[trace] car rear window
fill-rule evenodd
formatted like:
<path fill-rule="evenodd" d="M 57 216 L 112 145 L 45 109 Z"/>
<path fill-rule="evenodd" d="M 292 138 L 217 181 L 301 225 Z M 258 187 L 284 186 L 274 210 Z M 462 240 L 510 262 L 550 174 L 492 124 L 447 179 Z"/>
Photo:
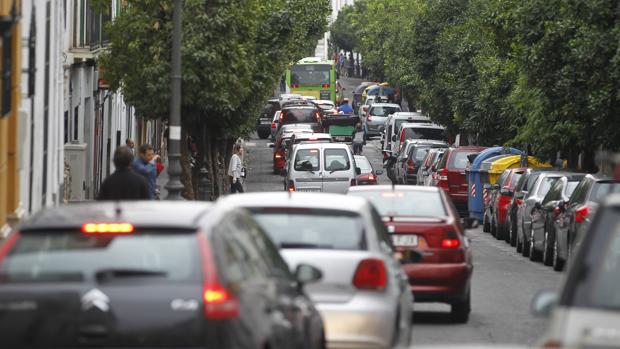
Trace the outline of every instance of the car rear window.
<path fill-rule="evenodd" d="M 479 152 L 475 151 L 455 151 L 450 161 L 449 166 L 450 169 L 464 169 L 468 166 L 469 162 L 468 156 L 472 154 L 476 154 Z"/>
<path fill-rule="evenodd" d="M 545 177 L 541 179 L 541 183 L 538 190 L 538 195 L 545 196 L 547 193 L 553 185 L 559 178 L 560 177 Z"/>
<path fill-rule="evenodd" d="M 123 276 L 123 280 L 156 280 L 179 281 L 200 279 L 200 258 L 197 248 L 196 233 L 163 234 L 158 232 L 153 234 L 143 233 L 132 235 L 89 235 L 72 232 L 68 233 L 58 232 L 49 233 L 38 232 L 36 233 L 22 233 L 0 267 L 0 283 L 23 282 L 53 282 L 95 280 L 109 276 Z"/>
<path fill-rule="evenodd" d="M 326 171 L 342 171 L 349 170 L 351 167 L 350 161 L 348 153 L 345 149 L 324 149 L 324 156 L 325 162 L 324 166 Z"/>
<path fill-rule="evenodd" d="M 308 171 L 310 170 L 315 171 L 319 170 L 320 156 L 319 149 L 299 149 L 295 155 L 294 168 L 297 171 Z"/>
<path fill-rule="evenodd" d="M 366 250 L 366 243 L 362 219 L 358 214 L 346 211 L 282 208 L 252 210 L 256 219 L 276 245 L 282 248 L 338 249 L 336 250 Z"/>
<path fill-rule="evenodd" d="M 568 181 L 566 185 L 566 189 L 565 190 L 566 196 L 570 197 L 580 182 L 580 181 L 576 180 L 578 181 Z"/>
<path fill-rule="evenodd" d="M 412 151 L 411 158 L 415 159 L 415 161 L 422 161 L 425 157 L 431 147 L 429 146 L 416 146 Z"/>
<path fill-rule="evenodd" d="M 317 111 L 313 108 L 300 108 L 298 109 L 289 109 L 284 112 L 284 116 L 282 120 L 282 124 L 305 123 L 317 123 L 316 115 Z"/>
<path fill-rule="evenodd" d="M 599 203 L 603 201 L 607 195 L 620 192 L 620 183 L 610 182 L 598 182 L 594 184 L 590 197 L 590 201 Z"/>
<path fill-rule="evenodd" d="M 400 111 L 400 107 L 380 106 L 375 106 L 370 108 L 370 115 L 387 117 L 389 115 Z"/>
<path fill-rule="evenodd" d="M 436 140 L 443 141 L 445 138 L 445 131 L 440 128 L 419 128 L 415 127 L 409 128 L 409 127 L 404 129 L 405 134 L 404 137 L 405 140 L 410 139 L 421 139 Z"/>
<path fill-rule="evenodd" d="M 349 194 L 365 198 L 371 202 L 382 216 L 409 216 L 432 217 L 445 217 L 447 213 L 442 200 L 441 196 L 438 192 L 404 191 L 397 192 L 391 191 L 356 191 Z"/>

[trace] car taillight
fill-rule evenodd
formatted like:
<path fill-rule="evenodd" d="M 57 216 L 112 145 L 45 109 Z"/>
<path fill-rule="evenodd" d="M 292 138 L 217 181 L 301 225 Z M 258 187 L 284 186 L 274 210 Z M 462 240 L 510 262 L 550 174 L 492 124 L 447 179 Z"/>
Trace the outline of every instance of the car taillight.
<path fill-rule="evenodd" d="M 81 228 L 82 232 L 88 234 L 131 234 L 134 230 L 134 226 L 129 223 L 86 223 Z"/>
<path fill-rule="evenodd" d="M 235 295 L 223 286 L 219 279 L 215 261 L 210 244 L 206 236 L 202 232 L 198 232 L 198 237 L 203 265 L 203 294 L 204 314 L 206 318 L 212 320 L 233 319 L 238 317 L 239 313 L 239 302 Z"/>
<path fill-rule="evenodd" d="M 580 206 L 575 212 L 575 222 L 580 223 L 584 222 L 590 211 L 590 208 L 587 206 Z"/>
<path fill-rule="evenodd" d="M 329 88 L 330 86 L 330 84 L 324 84 L 323 83 L 322 88 Z"/>
<path fill-rule="evenodd" d="M 293 84 L 292 83 L 291 88 L 299 88 L 299 85 L 295 84 Z"/>
<path fill-rule="evenodd" d="M 1 265 L 4 259 L 12 249 L 15 244 L 19 238 L 20 236 L 19 232 L 14 232 L 16 233 L 11 234 L 3 244 L 0 244 L 0 265 Z"/>
<path fill-rule="evenodd" d="M 272 122 L 271 127 L 271 129 L 276 129 L 277 128 L 277 124 L 274 122 Z"/>
<path fill-rule="evenodd" d="M 368 176 L 368 180 L 371 181 L 375 181 L 376 179 L 374 175 L 370 174 Z"/>
<path fill-rule="evenodd" d="M 280 159 L 283 158 L 283 155 L 281 151 L 280 150 L 276 151 L 276 152 L 274 156 L 276 159 Z"/>
<path fill-rule="evenodd" d="M 460 245 L 460 241 L 457 234 L 454 232 L 447 232 L 441 242 L 441 246 L 442 248 L 451 249 L 458 248 Z"/>
<path fill-rule="evenodd" d="M 387 273 L 384 262 L 380 259 L 370 258 L 361 261 L 357 267 L 353 280 L 353 284 L 356 288 L 361 289 L 384 290 L 387 285 Z"/>
<path fill-rule="evenodd" d="M 295 190 L 295 186 L 293 181 L 291 180 L 290 179 L 288 183 L 287 190 L 290 192 L 294 192 Z"/>
<path fill-rule="evenodd" d="M 546 341 L 540 346 L 540 348 L 551 349 L 559 349 L 563 347 L 562 342 L 556 340 L 551 339 Z"/>
<path fill-rule="evenodd" d="M 448 180 L 447 173 L 448 175 L 448 170 L 445 168 L 439 171 L 437 175 L 437 180 L 440 181 L 446 181 Z M 447 183 L 445 183 L 446 185 L 447 187 Z"/>
<path fill-rule="evenodd" d="M 411 159 L 410 158 L 407 162 L 407 173 L 411 174 L 415 173 L 415 164 L 413 160 Z"/>
<path fill-rule="evenodd" d="M 523 200 L 521 199 L 515 199 L 515 202 L 517 206 L 521 206 L 523 204 Z"/>
<path fill-rule="evenodd" d="M 401 133 L 400 138 L 400 142 L 403 143 L 404 143 L 405 139 L 405 134 L 404 129 Z"/>
<path fill-rule="evenodd" d="M 355 186 L 357 185 L 357 181 L 354 177 L 352 180 L 351 178 L 350 185 L 351 186 Z"/>

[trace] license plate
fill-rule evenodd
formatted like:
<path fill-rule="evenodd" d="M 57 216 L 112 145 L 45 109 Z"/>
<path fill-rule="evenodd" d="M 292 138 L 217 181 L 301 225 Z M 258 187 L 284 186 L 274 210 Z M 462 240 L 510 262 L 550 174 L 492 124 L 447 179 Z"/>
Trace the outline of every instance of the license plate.
<path fill-rule="evenodd" d="M 392 238 L 394 246 L 401 246 L 414 247 L 418 245 L 418 236 L 416 235 L 392 235 Z"/>
<path fill-rule="evenodd" d="M 264 125 L 269 124 L 270 124 L 272 123 L 268 120 L 261 120 L 261 121 L 260 123 Z"/>
<path fill-rule="evenodd" d="M 300 192 L 321 192 L 321 189 L 319 188 L 298 188 L 297 191 Z"/>

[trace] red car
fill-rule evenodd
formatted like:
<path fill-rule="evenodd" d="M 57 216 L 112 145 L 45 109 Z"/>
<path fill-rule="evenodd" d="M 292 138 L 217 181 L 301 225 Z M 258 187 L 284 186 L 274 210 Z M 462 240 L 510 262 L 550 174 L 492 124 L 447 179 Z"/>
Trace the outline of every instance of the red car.
<path fill-rule="evenodd" d="M 437 167 L 437 173 L 433 184 L 445 190 L 449 195 L 461 216 L 468 216 L 468 185 L 465 171 L 469 161 L 468 156 L 476 154 L 487 148 L 476 146 L 464 146 L 462 147 L 452 147 L 447 149 Z"/>
<path fill-rule="evenodd" d="M 410 287 L 416 302 L 439 302 L 451 304 L 451 315 L 453 322 L 467 323 L 471 309 L 471 282 L 473 271 L 471 248 L 460 222 L 460 218 L 446 192 L 435 187 L 378 185 L 350 187 L 349 194 L 366 198 L 376 207 L 383 219 L 391 236 L 395 250 L 407 255 L 408 251 L 416 250 L 422 253 L 423 259 L 416 263 L 404 263 L 403 268 L 409 279 Z"/>
<path fill-rule="evenodd" d="M 516 185 L 520 178 L 527 170 L 527 168 L 515 168 L 505 170 L 500 177 L 497 182 L 492 188 L 495 192 L 490 203 L 492 213 L 490 226 L 491 234 L 497 238 L 507 240 L 508 234 L 508 229 L 506 217 L 508 213 L 508 209 L 513 197 Z"/>
<path fill-rule="evenodd" d="M 286 155 L 287 143 L 295 133 L 313 133 L 312 126 L 308 124 L 292 124 L 281 127 L 277 134 L 275 143 L 270 144 L 270 147 L 274 149 L 273 156 L 273 173 L 279 175 L 281 171 L 286 165 Z"/>

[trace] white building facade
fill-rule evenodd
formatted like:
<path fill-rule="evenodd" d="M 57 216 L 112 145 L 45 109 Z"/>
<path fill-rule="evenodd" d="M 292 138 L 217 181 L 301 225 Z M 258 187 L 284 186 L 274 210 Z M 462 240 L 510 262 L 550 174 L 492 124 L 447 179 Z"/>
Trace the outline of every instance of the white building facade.
<path fill-rule="evenodd" d="M 330 36 L 329 32 L 326 32 L 323 38 L 318 41 L 317 46 L 315 50 L 315 56 L 324 59 L 329 59 L 329 41 Z M 336 19 L 340 10 L 345 6 L 354 4 L 354 0 L 331 0 L 332 12 L 328 19 L 328 25 L 332 26 L 331 25 Z"/>

